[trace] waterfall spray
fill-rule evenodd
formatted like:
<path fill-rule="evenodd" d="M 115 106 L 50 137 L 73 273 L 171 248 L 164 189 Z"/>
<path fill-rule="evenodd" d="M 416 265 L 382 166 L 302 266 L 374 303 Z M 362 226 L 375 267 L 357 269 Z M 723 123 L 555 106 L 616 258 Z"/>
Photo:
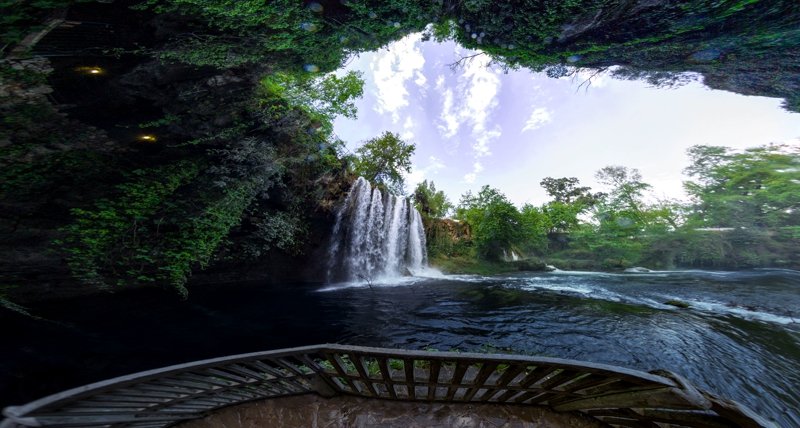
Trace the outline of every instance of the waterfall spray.
<path fill-rule="evenodd" d="M 368 181 L 360 177 L 352 186 L 343 204 L 337 212 L 328 253 L 328 281 L 372 281 L 377 278 L 401 276 L 418 272 L 427 266 L 427 259 L 425 235 L 420 214 L 406 198 L 388 194 L 384 195 L 378 188 L 373 189 Z"/>

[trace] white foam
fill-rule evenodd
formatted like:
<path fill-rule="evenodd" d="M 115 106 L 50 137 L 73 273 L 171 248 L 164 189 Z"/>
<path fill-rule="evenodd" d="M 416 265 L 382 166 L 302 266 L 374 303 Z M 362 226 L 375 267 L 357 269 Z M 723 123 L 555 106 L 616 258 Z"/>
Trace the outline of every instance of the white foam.
<path fill-rule="evenodd" d="M 768 322 L 784 325 L 800 323 L 800 319 L 754 310 L 736 306 L 730 306 L 725 304 L 714 302 L 708 302 L 692 300 L 687 302 L 694 308 L 708 312 L 717 313 L 730 314 L 744 319 Z"/>
<path fill-rule="evenodd" d="M 528 278 L 520 287 L 527 290 L 545 290 L 561 292 L 571 292 L 586 295 L 596 292 L 597 290 L 583 284 L 567 284 L 555 283 L 546 281 L 546 278 L 538 277 L 533 278 Z"/>
<path fill-rule="evenodd" d="M 422 266 L 415 269 L 409 269 L 414 277 L 428 278 L 433 279 L 445 279 L 449 277 L 446 275 L 439 270 L 431 267 L 426 266 Z"/>

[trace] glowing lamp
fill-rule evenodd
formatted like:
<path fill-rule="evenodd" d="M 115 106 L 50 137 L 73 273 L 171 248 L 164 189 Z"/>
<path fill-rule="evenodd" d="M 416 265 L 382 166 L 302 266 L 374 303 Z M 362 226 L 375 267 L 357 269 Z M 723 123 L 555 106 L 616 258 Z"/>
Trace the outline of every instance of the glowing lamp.
<path fill-rule="evenodd" d="M 148 135 L 150 134 L 146 135 L 142 135 L 138 138 L 141 140 L 145 142 L 154 142 L 158 139 L 153 135 Z"/>
<path fill-rule="evenodd" d="M 82 67 L 78 67 L 76 70 L 83 73 L 91 75 L 99 75 L 104 73 L 104 71 L 101 67 L 93 66 L 86 66 Z"/>

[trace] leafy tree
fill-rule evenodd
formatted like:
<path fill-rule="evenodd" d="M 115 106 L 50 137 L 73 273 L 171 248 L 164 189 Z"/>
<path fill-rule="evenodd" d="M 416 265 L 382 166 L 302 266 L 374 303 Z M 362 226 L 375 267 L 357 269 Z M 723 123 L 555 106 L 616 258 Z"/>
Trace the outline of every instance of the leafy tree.
<path fill-rule="evenodd" d="M 579 222 L 578 216 L 594 206 L 606 196 L 602 193 L 592 193 L 590 187 L 584 186 L 579 186 L 579 180 L 575 177 L 566 177 L 558 178 L 546 177 L 539 183 L 554 200 L 546 204 L 543 208 L 543 213 L 549 217 L 550 233 L 566 232 L 575 228 Z"/>
<path fill-rule="evenodd" d="M 404 183 L 403 172 L 410 173 L 411 163 L 411 157 L 415 150 L 415 144 L 404 142 L 397 134 L 386 131 L 380 136 L 369 140 L 356 150 L 356 156 L 353 163 L 353 172 L 363 177 L 375 185 L 396 194 L 404 194 Z"/>
<path fill-rule="evenodd" d="M 618 218 L 627 218 L 633 222 L 640 223 L 644 222 L 643 207 L 644 209 L 643 192 L 652 188 L 649 184 L 643 182 L 641 175 L 637 169 L 620 166 L 607 166 L 596 172 L 595 177 L 600 183 L 610 187 L 611 191 L 604 206 L 604 211 L 608 214 L 615 214 L 623 217 Z"/>
<path fill-rule="evenodd" d="M 429 182 L 426 180 L 418 184 L 414 191 L 413 196 L 416 207 L 422 215 L 428 218 L 441 218 L 446 216 L 453 206 L 446 196 L 443 191 L 437 191 L 433 182 Z"/>
<path fill-rule="evenodd" d="M 354 100 L 363 96 L 363 85 L 362 72 L 350 71 L 341 77 L 331 74 L 320 76 L 301 74 L 276 73 L 265 78 L 261 81 L 263 89 L 272 95 L 278 95 L 287 100 L 290 104 L 303 107 L 319 115 L 328 120 L 332 120 L 337 116 L 343 116 L 349 118 L 356 118 L 357 110 Z"/>
<path fill-rule="evenodd" d="M 766 227 L 797 226 L 800 222 L 800 149 L 783 145 L 769 145 L 749 149 L 738 153 L 724 147 L 695 146 L 689 149 L 691 164 L 685 171 L 695 180 L 684 183 L 686 189 L 696 203 L 692 218 L 698 224 L 713 227 Z"/>
<path fill-rule="evenodd" d="M 579 180 L 575 177 L 566 177 L 558 178 L 546 177 L 539 183 L 555 201 L 566 204 L 581 203 L 585 205 L 592 205 L 601 194 L 591 194 L 590 187 L 584 186 L 579 186 Z"/>
<path fill-rule="evenodd" d="M 554 201 L 544 205 L 542 211 L 548 218 L 548 222 L 549 228 L 548 233 L 552 233 L 569 232 L 579 225 L 579 220 L 578 215 L 585 210 L 581 204 L 570 204 L 562 202 Z"/>
<path fill-rule="evenodd" d="M 548 244 L 547 235 L 552 229 L 552 218 L 546 213 L 544 209 L 526 203 L 519 212 L 524 233 L 524 239 L 523 246 L 527 251 L 537 253 L 543 253 L 547 248 Z"/>
<path fill-rule="evenodd" d="M 499 260 L 505 250 L 521 242 L 525 235 L 522 227 L 522 219 L 516 207 L 509 201 L 507 197 L 496 189 L 487 186 L 483 187 L 478 194 L 474 196 L 469 192 L 463 195 L 456 212 L 457 219 L 465 221 L 472 227 L 472 237 L 480 257 L 490 260 Z"/>

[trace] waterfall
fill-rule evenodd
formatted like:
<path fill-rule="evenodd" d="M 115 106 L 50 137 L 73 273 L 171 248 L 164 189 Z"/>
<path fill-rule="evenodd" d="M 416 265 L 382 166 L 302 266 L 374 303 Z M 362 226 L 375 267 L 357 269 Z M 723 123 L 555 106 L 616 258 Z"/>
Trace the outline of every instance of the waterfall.
<path fill-rule="evenodd" d="M 513 250 L 511 250 L 510 256 L 509 254 L 504 248 L 503 250 L 503 260 L 507 262 L 513 261 L 517 261 L 521 259 L 519 255 Z"/>
<path fill-rule="evenodd" d="M 427 261 L 425 234 L 420 214 L 408 199 L 390 194 L 385 195 L 377 188 L 373 189 L 369 182 L 360 177 L 352 186 L 344 202 L 337 212 L 328 253 L 328 281 L 373 281 L 379 278 L 394 277 L 417 273 L 426 267 Z"/>

